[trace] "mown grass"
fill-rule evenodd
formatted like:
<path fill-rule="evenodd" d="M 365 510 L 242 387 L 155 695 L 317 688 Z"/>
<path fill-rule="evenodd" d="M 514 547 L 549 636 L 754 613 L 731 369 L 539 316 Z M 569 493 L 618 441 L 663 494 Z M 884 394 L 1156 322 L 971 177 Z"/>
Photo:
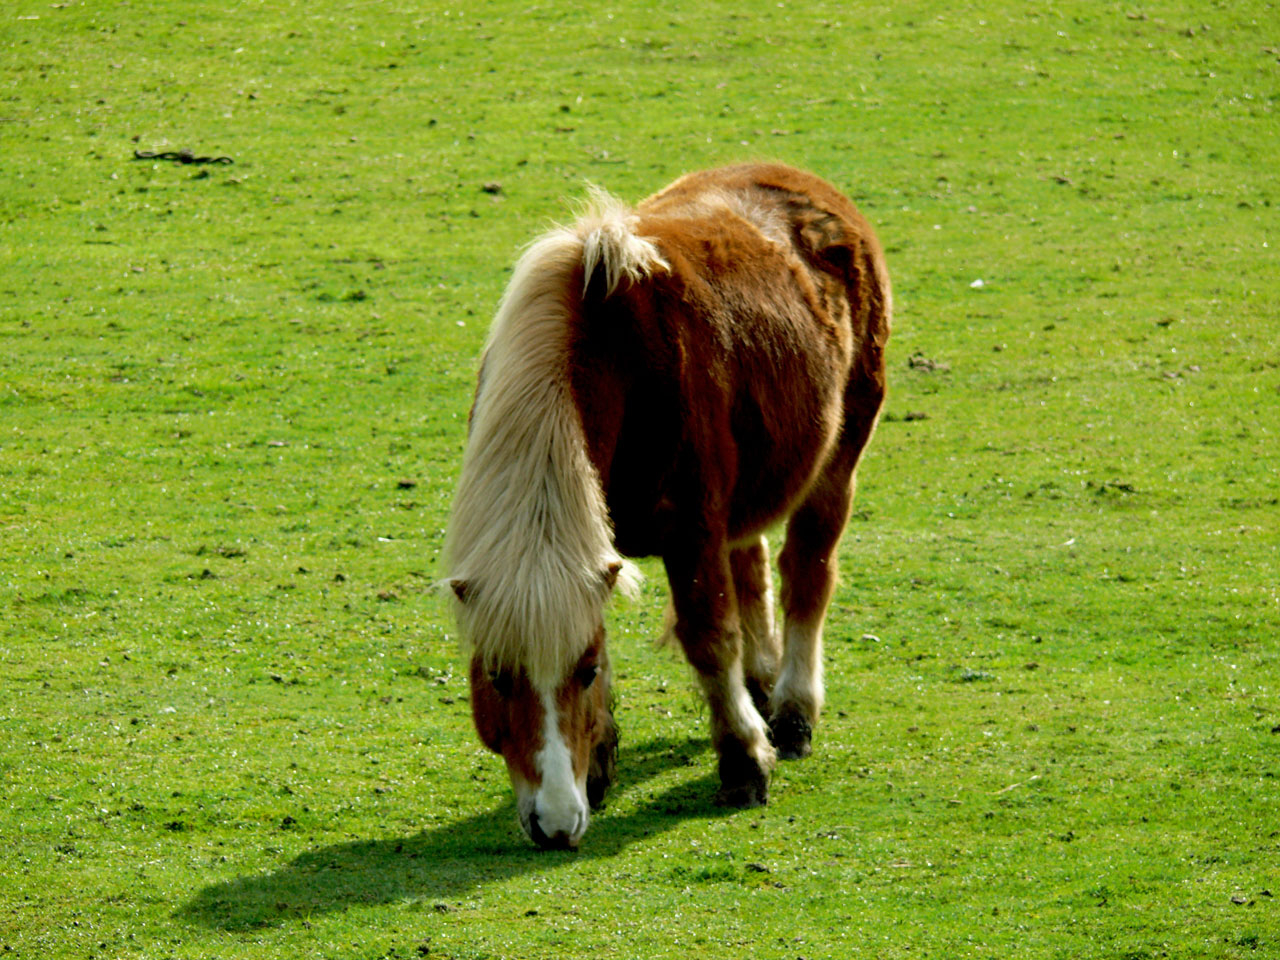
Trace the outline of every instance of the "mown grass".
<path fill-rule="evenodd" d="M 1280 411 L 1274 169 L 1279 18 L 1274 4 L 705 4 L 692 8 L 346 3 L 17 3 L 0 13 L 0 817 L 0 948 L 17 957 L 1009 956 L 1054 958 L 1265 957 L 1280 948 L 1280 846 L 1276 434 Z M 686 668 L 651 646 L 664 603 L 660 572 L 610 619 L 624 739 L 619 787 L 576 855 L 532 851 L 518 834 L 501 765 L 475 744 L 446 604 L 430 592 L 458 462 L 476 355 L 516 250 L 594 182 L 634 200 L 692 167 L 766 156 L 810 167 L 846 188 L 877 226 L 888 250 L 897 301 L 888 412 L 866 460 L 828 633 L 829 707 L 811 760 L 779 769 L 768 809 L 735 813 L 712 807 L 714 760 Z M 197 167 L 131 159 L 134 151 L 187 148 L 236 162 Z"/>

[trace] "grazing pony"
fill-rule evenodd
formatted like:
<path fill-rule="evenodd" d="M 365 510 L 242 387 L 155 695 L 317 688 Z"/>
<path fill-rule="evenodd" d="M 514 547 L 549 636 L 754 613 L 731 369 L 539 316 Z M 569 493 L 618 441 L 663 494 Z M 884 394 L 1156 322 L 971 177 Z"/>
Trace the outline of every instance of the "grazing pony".
<path fill-rule="evenodd" d="M 597 191 L 574 225 L 554 229 L 531 244 L 516 266 L 490 332 L 481 365 L 447 547 L 460 631 L 471 644 L 472 713 L 481 741 L 506 760 L 524 833 L 544 847 L 576 847 L 614 772 L 616 746 L 602 610 L 614 588 L 633 593 L 640 577 L 626 556 L 660 556 L 665 564 L 678 638 L 708 700 L 724 804 L 747 807 L 765 803 L 774 759 L 806 757 L 823 700 L 821 629 L 836 579 L 838 542 L 850 512 L 856 466 L 878 418 L 885 389 L 883 350 L 890 330 L 891 294 L 881 248 L 871 228 L 846 197 L 813 175 L 780 165 L 754 164 L 689 174 L 633 208 Z M 783 627 L 776 629 L 765 529 L 785 520 L 787 539 L 779 557 Z"/>

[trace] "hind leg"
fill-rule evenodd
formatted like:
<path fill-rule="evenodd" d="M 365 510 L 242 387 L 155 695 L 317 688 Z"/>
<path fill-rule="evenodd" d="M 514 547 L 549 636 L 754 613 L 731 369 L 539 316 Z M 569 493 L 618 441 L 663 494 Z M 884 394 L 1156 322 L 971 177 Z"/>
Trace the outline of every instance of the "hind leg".
<path fill-rule="evenodd" d="M 773 594 L 767 540 L 761 535 L 754 543 L 733 550 L 730 559 L 743 639 L 743 662 L 745 683 L 757 710 L 764 714 L 778 673 L 781 647 L 775 623 Z"/>
<path fill-rule="evenodd" d="M 767 803 L 769 777 L 776 755 L 768 739 L 766 726 L 747 689 L 744 672 L 742 629 L 728 548 L 718 541 L 690 545 L 690 549 L 669 551 L 664 557 L 676 615 L 675 633 L 698 676 L 710 710 L 712 740 L 718 755 L 721 786 L 716 802 L 744 808 Z"/>
<path fill-rule="evenodd" d="M 856 453 L 839 452 L 789 522 L 785 546 L 778 560 L 782 581 L 782 604 L 785 616 L 783 662 L 769 702 L 771 736 L 779 757 L 794 760 L 810 755 L 812 730 L 822 709 L 824 698 L 822 651 L 823 622 L 837 580 L 837 546 L 848 519 L 853 496 Z"/>

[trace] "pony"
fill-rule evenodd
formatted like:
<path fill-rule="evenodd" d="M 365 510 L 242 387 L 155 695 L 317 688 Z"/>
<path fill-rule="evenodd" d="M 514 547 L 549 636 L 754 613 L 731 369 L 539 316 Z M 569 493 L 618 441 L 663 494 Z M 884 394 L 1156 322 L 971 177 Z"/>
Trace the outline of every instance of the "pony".
<path fill-rule="evenodd" d="M 670 588 L 672 629 L 706 696 L 720 782 L 716 802 L 735 807 L 764 805 L 775 760 L 807 757 L 824 698 L 821 632 L 836 580 L 838 542 L 849 517 L 858 461 L 876 425 L 886 388 L 884 350 L 890 329 L 891 291 L 882 249 L 870 225 L 845 196 L 817 176 L 778 164 L 747 164 L 688 174 L 633 208 L 595 188 L 574 224 L 552 228 L 522 253 L 497 310 L 481 360 L 446 548 L 459 631 L 469 646 L 472 715 L 480 740 L 506 761 L 523 832 L 543 848 L 576 848 L 615 773 L 617 744 L 602 610 L 613 591 L 635 594 L 640 576 L 630 557 L 660 556 Z M 781 628 L 776 622 L 766 530 L 784 521 L 787 534 L 779 557 Z"/>

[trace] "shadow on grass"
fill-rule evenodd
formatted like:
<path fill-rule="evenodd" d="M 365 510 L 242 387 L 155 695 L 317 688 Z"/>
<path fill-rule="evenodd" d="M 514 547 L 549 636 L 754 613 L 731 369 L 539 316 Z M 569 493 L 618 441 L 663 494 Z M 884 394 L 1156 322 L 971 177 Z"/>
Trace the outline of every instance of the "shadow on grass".
<path fill-rule="evenodd" d="M 554 869 L 576 857 L 613 857 L 626 847 L 691 818 L 712 818 L 734 812 L 715 806 L 711 800 L 719 782 L 713 772 L 655 796 L 627 816 L 609 816 L 606 810 L 588 832 L 579 852 L 539 851 L 527 842 L 516 825 L 514 799 L 496 809 L 407 837 L 339 844 L 308 851 L 272 873 L 237 879 L 207 887 L 177 912 L 179 917 L 213 927 L 234 930 L 270 926 L 290 918 L 342 910 L 350 906 L 427 898 L 441 901 L 458 898 L 485 884 L 523 874 Z M 621 753 L 615 796 L 637 788 L 661 771 L 690 761 L 710 748 L 705 740 L 680 741 L 660 738 Z"/>

